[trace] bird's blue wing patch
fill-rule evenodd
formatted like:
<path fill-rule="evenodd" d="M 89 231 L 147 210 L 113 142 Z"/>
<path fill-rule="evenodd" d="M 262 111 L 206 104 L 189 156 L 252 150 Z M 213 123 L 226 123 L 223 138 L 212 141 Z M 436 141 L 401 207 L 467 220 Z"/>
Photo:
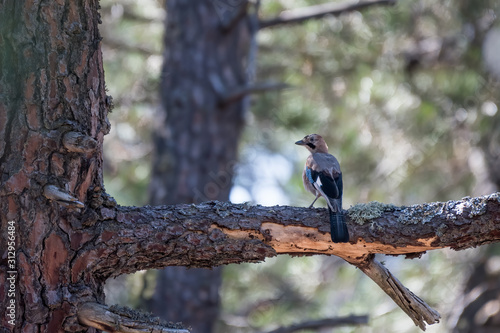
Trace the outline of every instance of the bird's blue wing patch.
<path fill-rule="evenodd" d="M 308 179 L 311 184 L 314 184 L 315 181 L 312 176 L 312 170 L 308 167 L 306 167 L 306 175 Z"/>

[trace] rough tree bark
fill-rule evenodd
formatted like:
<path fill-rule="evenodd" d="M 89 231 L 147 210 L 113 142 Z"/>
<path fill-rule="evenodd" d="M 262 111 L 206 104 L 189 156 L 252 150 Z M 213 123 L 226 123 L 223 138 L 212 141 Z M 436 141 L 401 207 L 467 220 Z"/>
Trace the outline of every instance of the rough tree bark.
<path fill-rule="evenodd" d="M 228 201 L 236 163 L 239 138 L 243 128 L 247 102 L 244 97 L 226 104 L 225 97 L 234 89 L 248 86 L 248 66 L 253 66 L 253 62 L 249 61 L 249 50 L 256 33 L 253 21 L 253 15 L 248 13 L 246 1 L 239 1 L 240 5 L 225 12 L 229 17 L 219 15 L 213 1 L 199 0 L 195 1 L 167 1 L 167 14 L 164 60 L 162 75 L 161 94 L 164 118 L 159 122 L 154 134 L 155 155 L 150 189 L 150 203 L 154 205 L 165 204 L 194 203 L 210 200 Z M 156 288 L 150 309 L 153 313 L 173 321 L 181 321 L 197 332 L 211 332 L 218 317 L 219 303 L 219 289 L 221 282 L 221 269 L 187 269 L 183 267 L 169 267 L 158 272 Z M 235 22 L 227 27 L 223 25 L 233 18 Z"/>
<path fill-rule="evenodd" d="M 14 303 L 14 322 L 8 323 L 9 317 L 2 315 L 2 326 L 10 329 L 15 322 L 15 331 L 32 332 L 57 332 L 79 327 L 75 311 L 80 299 L 88 296 L 98 302 L 103 302 L 102 280 L 84 271 L 85 267 L 75 266 L 73 261 L 98 231 L 95 224 L 99 217 L 99 210 L 112 202 L 102 190 L 102 144 L 104 135 L 110 130 L 107 116 L 109 99 L 106 95 L 100 47 L 98 0 L 85 1 L 32 2 L 28 1 L 3 1 L 0 6 L 0 208 L 2 251 L 0 278 L 0 306 L 3 315 L 8 304 Z M 5 287 L 7 278 L 15 296 L 10 298 Z M 7 235 L 14 237 L 7 253 Z M 15 252 L 11 262 L 5 261 Z"/>

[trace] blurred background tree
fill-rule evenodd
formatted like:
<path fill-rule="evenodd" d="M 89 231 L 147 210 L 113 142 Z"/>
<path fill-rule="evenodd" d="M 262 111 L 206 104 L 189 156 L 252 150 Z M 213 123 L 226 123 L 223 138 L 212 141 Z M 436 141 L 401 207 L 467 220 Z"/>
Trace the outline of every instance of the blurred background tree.
<path fill-rule="evenodd" d="M 401 0 L 393 7 L 373 7 L 361 12 L 356 11 L 337 17 L 329 16 L 292 25 L 269 27 L 258 32 L 257 79 L 284 82 L 294 87 L 282 92 L 269 92 L 253 97 L 240 144 L 236 178 L 230 194 L 230 201 L 266 205 L 285 204 L 305 206 L 313 199 L 302 188 L 300 175 L 306 152 L 295 147 L 293 142 L 310 133 L 322 134 L 341 163 L 345 180 L 345 206 L 374 200 L 403 205 L 487 194 L 500 189 L 500 121 L 499 104 L 500 30 L 498 1 L 419 1 Z M 216 332 L 245 332 L 264 331 L 304 320 L 353 314 L 370 314 L 369 326 L 340 328 L 339 332 L 417 332 L 410 319 L 364 276 L 338 258 L 328 257 L 296 258 L 281 257 L 261 263 L 225 267 L 221 291 L 222 309 Z M 123 205 L 146 204 L 148 183 L 151 178 L 151 130 L 159 115 L 159 85 L 162 62 L 162 41 L 165 13 L 163 1 L 102 0 L 103 46 L 107 84 L 116 106 L 110 117 L 113 129 L 105 141 L 107 191 Z M 487 328 L 498 330 L 500 319 L 499 273 L 500 251 L 497 245 L 456 253 L 444 250 L 435 251 L 415 260 L 387 257 L 386 264 L 409 288 L 442 313 L 443 323 L 429 327 L 428 332 L 487 332 Z M 108 282 L 108 303 L 134 304 L 151 298 L 155 288 L 155 271 L 148 271 Z M 260 19 L 273 18 L 284 10 L 309 6 L 328 1 L 287 0 L 261 3 Z"/>

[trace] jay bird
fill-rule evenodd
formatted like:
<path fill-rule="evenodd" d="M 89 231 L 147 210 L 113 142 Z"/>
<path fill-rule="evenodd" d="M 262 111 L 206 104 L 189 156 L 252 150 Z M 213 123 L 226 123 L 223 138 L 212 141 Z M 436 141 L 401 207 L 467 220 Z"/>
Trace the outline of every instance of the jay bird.
<path fill-rule="evenodd" d="M 326 199 L 328 205 L 330 218 L 331 236 L 332 241 L 338 243 L 349 242 L 349 236 L 342 209 L 342 200 L 343 190 L 342 175 L 339 163 L 334 156 L 328 153 L 328 146 L 322 137 L 317 134 L 311 134 L 294 143 L 298 145 L 304 146 L 311 152 L 306 161 L 302 177 L 305 189 L 317 196 L 309 207 L 310 209 L 321 195 Z"/>
<path fill-rule="evenodd" d="M 326 199 L 330 215 L 331 237 L 333 242 L 340 243 L 349 242 L 349 235 L 342 209 L 342 199 L 343 189 L 341 169 L 339 163 L 335 157 L 328 153 L 327 144 L 321 136 L 316 134 L 311 134 L 296 142 L 297 145 L 305 146 L 311 153 L 307 158 L 303 175 L 303 181 L 305 189 L 317 196 L 310 206 L 311 207 L 321 195 Z M 341 252 L 338 255 L 348 262 L 356 266 L 381 287 L 396 303 L 402 309 L 410 316 L 416 325 L 425 330 L 426 323 L 431 324 L 439 322 L 440 316 L 438 312 L 433 309 L 399 282 L 386 267 L 376 260 L 374 253 L 367 253 L 359 257 L 354 258 L 349 255 L 343 256 Z"/>

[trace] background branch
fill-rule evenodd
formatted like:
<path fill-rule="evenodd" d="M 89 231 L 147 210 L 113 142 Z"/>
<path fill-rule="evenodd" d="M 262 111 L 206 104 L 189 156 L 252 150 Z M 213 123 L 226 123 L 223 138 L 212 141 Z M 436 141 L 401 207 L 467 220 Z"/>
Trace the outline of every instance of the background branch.
<path fill-rule="evenodd" d="M 261 82 L 254 84 L 236 88 L 232 91 L 230 91 L 227 95 L 222 98 L 222 104 L 228 104 L 237 101 L 250 94 L 261 93 L 269 91 L 286 89 L 292 87 L 286 83 L 276 82 Z"/>
<path fill-rule="evenodd" d="M 368 316 L 365 315 L 361 316 L 352 316 L 332 318 L 317 320 L 308 321 L 293 325 L 276 329 L 267 333 L 290 333 L 306 329 L 313 329 L 318 330 L 324 328 L 329 328 L 342 326 L 349 325 L 364 325 L 368 323 Z"/>
<path fill-rule="evenodd" d="M 311 19 L 316 19 L 321 18 L 327 15 L 332 15 L 337 16 L 344 13 L 358 10 L 375 5 L 393 5 L 397 2 L 394 0 L 372 0 L 368 1 L 357 1 L 338 4 L 339 3 L 329 3 L 318 5 L 302 8 L 283 11 L 275 18 L 260 21 L 260 27 L 263 28 L 273 27 L 279 25 L 298 23 Z"/>

